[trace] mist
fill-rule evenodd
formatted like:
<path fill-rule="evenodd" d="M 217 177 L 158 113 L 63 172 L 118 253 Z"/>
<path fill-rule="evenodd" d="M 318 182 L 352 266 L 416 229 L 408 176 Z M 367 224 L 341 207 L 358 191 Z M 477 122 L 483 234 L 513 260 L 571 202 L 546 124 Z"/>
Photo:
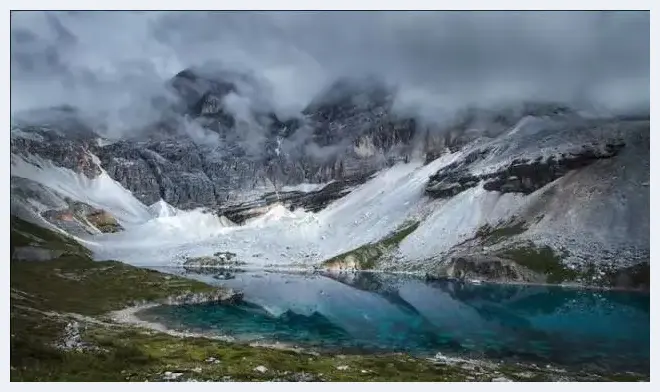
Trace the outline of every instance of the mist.
<path fill-rule="evenodd" d="M 11 115 L 30 109 L 70 104 L 105 126 L 108 134 L 119 137 L 155 120 L 159 114 L 152 98 L 172 96 L 165 83 L 184 68 L 220 63 L 223 68 L 255 76 L 260 90 L 250 90 L 250 83 L 242 88 L 242 96 L 231 95 L 224 103 L 245 130 L 257 138 L 259 133 L 249 117 L 247 107 L 269 109 L 283 118 L 298 114 L 329 84 L 342 77 L 375 76 L 397 87 L 395 110 L 425 119 L 438 120 L 468 106 L 486 107 L 533 100 L 554 101 L 597 108 L 615 113 L 649 113 L 650 27 L 649 12 L 271 12 L 11 12 Z M 188 124 L 185 128 L 201 141 L 213 137 Z"/>

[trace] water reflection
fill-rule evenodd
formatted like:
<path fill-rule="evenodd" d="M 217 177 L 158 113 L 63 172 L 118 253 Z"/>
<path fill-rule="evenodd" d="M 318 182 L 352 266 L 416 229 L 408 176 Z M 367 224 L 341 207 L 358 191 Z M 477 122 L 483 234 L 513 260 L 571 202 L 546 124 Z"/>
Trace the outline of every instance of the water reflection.
<path fill-rule="evenodd" d="M 264 272 L 234 271 L 229 280 L 212 278 L 218 273 L 210 275 L 193 273 L 195 278 L 229 286 L 244 292 L 244 303 L 232 306 L 210 305 L 154 308 L 144 315 L 175 326 L 231 334 L 243 339 L 260 339 L 342 350 L 403 351 L 417 354 L 454 353 L 470 356 L 486 356 L 500 359 L 527 360 L 583 367 L 587 365 L 616 370 L 649 371 L 650 302 L 647 294 L 588 291 L 554 287 L 486 284 L 472 285 L 454 281 L 427 281 L 406 276 L 374 273 L 302 275 Z"/>

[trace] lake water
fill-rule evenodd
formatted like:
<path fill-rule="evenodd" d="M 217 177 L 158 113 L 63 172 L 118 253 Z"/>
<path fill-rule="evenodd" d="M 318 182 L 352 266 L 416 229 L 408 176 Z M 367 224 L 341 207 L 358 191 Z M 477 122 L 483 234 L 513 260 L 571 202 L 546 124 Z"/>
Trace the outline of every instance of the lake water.
<path fill-rule="evenodd" d="M 244 341 L 277 342 L 341 352 L 405 352 L 415 355 L 452 355 L 550 364 L 583 369 L 650 372 L 650 299 L 648 294 L 625 292 L 582 290 L 557 287 L 460 283 L 453 281 L 432 281 L 401 275 L 369 273 L 345 274 L 304 274 L 245 271 L 222 274 L 187 274 L 194 278 L 231 287 L 244 293 L 243 301 L 234 305 L 161 306 L 141 312 L 140 317 L 162 323 L 172 328 L 232 336 Z"/>

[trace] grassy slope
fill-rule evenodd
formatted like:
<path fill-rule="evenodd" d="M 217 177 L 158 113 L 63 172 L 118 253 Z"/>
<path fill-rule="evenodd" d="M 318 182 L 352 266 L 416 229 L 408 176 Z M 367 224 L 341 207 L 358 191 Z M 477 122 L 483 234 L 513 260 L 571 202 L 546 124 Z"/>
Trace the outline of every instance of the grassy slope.
<path fill-rule="evenodd" d="M 382 256 L 396 248 L 402 240 L 406 238 L 411 233 L 417 229 L 419 222 L 405 224 L 399 229 L 384 238 L 379 242 L 364 245 L 360 247 L 336 256 L 322 263 L 325 267 L 336 267 L 345 266 L 348 261 L 354 261 L 356 269 L 361 270 L 365 270 L 374 269 Z"/>
<path fill-rule="evenodd" d="M 211 291 L 215 288 L 202 283 L 129 266 L 115 261 L 93 262 L 85 249 L 68 238 L 17 219 L 12 219 L 12 247 L 37 243 L 45 247 L 68 250 L 68 254 L 48 262 L 11 262 L 11 379 L 15 381 L 97 381 L 160 380 L 164 371 L 183 372 L 182 378 L 218 380 L 271 380 L 275 378 L 294 380 L 310 378 L 332 380 L 461 380 L 469 374 L 466 370 L 451 366 L 439 365 L 402 355 L 388 356 L 320 356 L 228 343 L 202 338 L 180 338 L 132 327 L 112 324 L 80 316 L 101 316 L 109 311 L 121 309 L 137 301 L 152 300 L 179 293 Z M 83 341 L 101 350 L 91 351 L 66 351 L 54 346 L 62 339 L 66 325 L 76 319 L 80 324 Z M 270 370 L 263 374 L 253 370 L 260 364 Z M 209 363 L 204 360 L 210 357 L 216 357 L 221 363 Z M 338 370 L 339 366 L 349 366 L 347 370 Z"/>
<path fill-rule="evenodd" d="M 603 287 L 620 287 L 628 289 L 648 290 L 650 286 L 650 266 L 648 262 L 643 262 L 629 267 L 617 269 L 605 266 L 588 265 L 579 269 L 568 268 L 562 260 L 567 255 L 556 251 L 548 246 L 538 246 L 531 242 L 515 243 L 501 251 L 497 252 L 498 256 L 508 259 L 535 272 L 540 273 L 546 276 L 547 283 L 554 284 L 573 283 Z M 495 245 L 523 233 L 527 230 L 526 224 L 521 221 L 512 220 L 493 227 L 487 224 L 478 229 L 473 239 L 478 240 L 481 245 L 488 246 Z"/>
<path fill-rule="evenodd" d="M 549 370 L 519 366 L 491 366 L 437 363 L 404 355 L 316 355 L 229 343 L 203 338 L 182 338 L 131 326 L 115 324 L 103 317 L 106 312 L 123 308 L 136 301 L 151 300 L 184 292 L 203 292 L 215 289 L 202 283 L 133 267 L 117 262 L 93 262 L 84 248 L 60 235 L 19 220 L 12 220 L 12 247 L 38 242 L 43 246 L 68 250 L 68 254 L 49 262 L 10 262 L 11 286 L 11 381 L 161 381 L 165 372 L 182 373 L 178 380 L 212 380 L 216 381 L 271 380 L 309 381 L 314 380 L 341 381 L 437 381 L 490 380 L 499 376 L 515 380 L 551 380 L 566 376 Z M 94 350 L 71 351 L 56 347 L 62 341 L 67 325 L 78 322 L 81 340 Z M 598 380 L 603 378 L 591 375 L 574 375 L 573 379 Z M 639 379 L 639 376 L 608 375 L 606 379 Z M 264 373 L 253 370 L 259 365 L 269 369 Z M 212 357 L 217 359 L 213 363 L 206 360 Z"/>

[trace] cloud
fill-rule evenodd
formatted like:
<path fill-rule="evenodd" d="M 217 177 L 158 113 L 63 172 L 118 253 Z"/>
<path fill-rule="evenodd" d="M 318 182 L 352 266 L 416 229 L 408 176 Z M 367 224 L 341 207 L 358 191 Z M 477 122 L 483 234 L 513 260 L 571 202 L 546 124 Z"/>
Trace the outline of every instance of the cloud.
<path fill-rule="evenodd" d="M 249 12 L 13 12 L 11 18 L 11 94 L 12 112 L 48 105 L 72 104 L 108 123 L 117 135 L 148 122 L 157 116 L 150 97 L 167 94 L 163 83 L 185 67 L 220 61 L 225 67 L 254 73 L 269 92 L 264 99 L 259 92 L 250 92 L 247 96 L 261 99 L 259 106 L 270 105 L 279 113 L 298 113 L 327 85 L 341 76 L 375 75 L 398 86 L 397 108 L 428 118 L 441 117 L 468 105 L 482 106 L 537 99 L 594 105 L 616 111 L 649 110 L 649 12 Z"/>

